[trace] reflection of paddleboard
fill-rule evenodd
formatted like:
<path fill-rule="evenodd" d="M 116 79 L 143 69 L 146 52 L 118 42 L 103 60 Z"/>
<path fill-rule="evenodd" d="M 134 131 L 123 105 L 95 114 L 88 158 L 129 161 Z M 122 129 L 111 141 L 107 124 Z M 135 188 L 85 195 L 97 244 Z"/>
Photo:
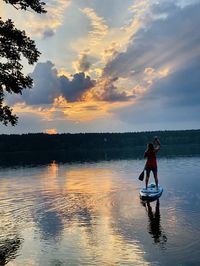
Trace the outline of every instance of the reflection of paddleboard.
<path fill-rule="evenodd" d="M 158 191 L 155 184 L 154 183 L 150 183 L 152 184 L 149 184 L 147 189 L 145 188 L 141 189 L 140 192 L 140 198 L 144 200 L 154 200 L 158 198 L 162 195 L 163 189 L 159 184 L 158 187 Z"/>

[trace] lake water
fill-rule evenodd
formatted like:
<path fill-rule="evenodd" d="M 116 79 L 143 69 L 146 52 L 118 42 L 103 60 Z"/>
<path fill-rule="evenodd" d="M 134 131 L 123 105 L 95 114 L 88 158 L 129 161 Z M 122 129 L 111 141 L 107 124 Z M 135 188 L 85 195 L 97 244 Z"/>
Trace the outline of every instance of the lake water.
<path fill-rule="evenodd" d="M 159 159 L 159 179 L 164 191 L 160 199 L 151 203 L 142 203 L 139 198 L 139 190 L 143 184 L 137 178 L 145 162 L 141 160 L 126 160 L 89 163 L 58 164 L 54 163 L 42 166 L 11 168 L 0 168 L 0 265 L 20 266 L 27 265 L 61 266 L 66 265 L 137 265 L 167 265 L 186 266 L 200 265 L 200 181 L 200 157 L 186 157 L 184 158 Z"/>

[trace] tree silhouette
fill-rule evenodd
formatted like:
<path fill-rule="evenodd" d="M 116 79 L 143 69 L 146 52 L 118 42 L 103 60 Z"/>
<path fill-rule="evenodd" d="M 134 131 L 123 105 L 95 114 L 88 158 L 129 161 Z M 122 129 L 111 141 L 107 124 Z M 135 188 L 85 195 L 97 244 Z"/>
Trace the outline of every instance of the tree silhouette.
<path fill-rule="evenodd" d="M 10 19 L 3 21 L 0 17 L 0 122 L 7 126 L 9 122 L 13 126 L 17 123 L 18 117 L 12 113 L 12 109 L 8 106 L 4 104 L 5 92 L 18 94 L 22 94 L 22 90 L 28 88 L 32 88 L 33 81 L 30 76 L 22 74 L 23 67 L 21 63 L 21 59 L 22 57 L 26 58 L 29 64 L 34 64 L 38 60 L 40 53 L 37 49 L 34 41 L 27 37 L 25 31 L 22 31 L 16 28 L 12 20 Z M 31 9 L 38 13 L 44 13 L 46 12 L 44 8 L 45 3 L 41 2 L 38 0 L 2 0 L 5 2 L 12 5 L 15 9 L 27 10 Z"/>

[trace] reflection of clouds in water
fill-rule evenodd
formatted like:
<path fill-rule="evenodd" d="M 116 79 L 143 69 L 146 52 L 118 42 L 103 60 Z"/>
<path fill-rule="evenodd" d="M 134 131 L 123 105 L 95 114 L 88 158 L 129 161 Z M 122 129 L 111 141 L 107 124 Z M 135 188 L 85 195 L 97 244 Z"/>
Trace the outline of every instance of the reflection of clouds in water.
<path fill-rule="evenodd" d="M 57 163 L 53 162 L 52 164 L 48 165 L 46 169 L 43 173 L 40 180 L 42 187 L 37 193 L 35 199 L 35 203 L 33 207 L 33 218 L 39 230 L 41 238 L 46 240 L 49 239 L 53 239 L 54 241 L 58 241 L 58 237 L 62 235 L 62 231 L 64 227 L 62 219 L 54 206 L 55 197 L 52 193 L 52 191 L 58 190 L 57 181 L 58 172 L 59 168 Z"/>
<path fill-rule="evenodd" d="M 41 237 L 44 239 L 51 239 L 51 238 L 55 240 L 62 234 L 63 226 L 62 220 L 59 216 L 59 215 L 56 211 L 52 211 L 48 210 L 48 206 L 47 208 L 38 210 L 35 215 L 35 221 L 37 225 L 37 226 L 40 230 L 41 234 Z"/>
<path fill-rule="evenodd" d="M 11 265 L 25 265 L 21 262 L 27 261 L 26 265 L 36 265 L 39 261 L 39 265 L 77 265 L 81 263 L 85 265 L 150 265 L 152 261 L 159 260 L 160 264 L 172 265 L 176 256 L 181 262 L 186 261 L 190 266 L 198 257 L 199 236 L 198 225 L 199 209 L 189 209 L 185 201 L 189 197 L 185 193 L 185 189 L 188 184 L 188 170 L 178 161 L 173 159 L 170 164 L 164 164 L 162 160 L 160 165 L 163 173 L 163 184 L 166 188 L 166 192 L 161 199 L 163 209 L 154 202 L 144 208 L 140 205 L 138 182 L 136 173 L 142 164 L 135 161 L 123 161 L 92 164 L 72 164 L 58 165 L 54 163 L 46 167 L 41 167 L 8 171 L 4 171 L 0 180 L 1 190 L 0 194 L 1 204 L 0 208 L 1 214 L 0 220 L 1 238 L 5 235 L 4 239 L 12 238 L 20 232 L 24 239 L 23 248 L 15 252 L 22 255 L 13 260 Z M 198 176 L 197 159 L 191 167 L 194 175 Z M 178 196 L 174 193 L 171 184 L 177 183 L 180 189 Z M 177 172 L 175 165 L 181 165 L 183 170 Z M 169 168 L 173 170 L 173 175 L 168 175 Z M 199 187 L 195 186 L 195 193 Z M 186 169 L 186 175 L 182 175 Z M 195 256 L 187 256 L 191 253 Z M 138 164 L 138 169 L 134 166 Z"/>
<path fill-rule="evenodd" d="M 94 258 L 94 262 L 103 265 L 108 264 L 112 265 L 121 264 L 124 260 L 137 265 L 148 265 L 144 258 L 144 254 L 136 237 L 135 232 L 133 232 L 131 241 L 127 241 L 122 232 L 116 228 L 127 226 L 124 222 L 136 215 L 141 218 L 141 209 L 137 205 L 138 194 L 133 192 L 130 188 L 130 182 L 127 183 L 120 175 L 124 175 L 124 171 L 121 171 L 121 167 L 116 169 L 103 164 L 86 165 L 59 165 L 54 162 L 46 168 L 42 168 L 33 176 L 23 181 L 24 186 L 20 189 L 27 191 L 20 198 L 19 202 L 24 204 L 20 213 L 22 218 L 27 219 L 27 227 L 32 225 L 34 234 L 34 241 L 39 241 L 37 245 L 38 249 L 44 248 L 47 252 L 51 249 L 57 254 L 60 252 L 70 255 L 69 262 L 77 266 L 77 261 L 84 261 L 88 258 Z M 54 264 L 54 253 L 48 252 L 48 258 L 41 258 L 46 262 Z M 67 260 L 59 260 L 60 265 Z M 134 206 L 129 204 L 134 201 Z M 28 215 L 24 212 L 26 208 Z M 130 226 L 131 231 L 134 225 Z M 52 243 L 56 243 L 52 247 Z"/>
<path fill-rule="evenodd" d="M 129 261 L 138 265 L 147 265 L 143 257 L 143 253 L 140 248 L 137 241 L 133 239 L 132 243 L 127 243 L 118 231 L 116 231 L 114 226 L 121 218 L 120 216 L 126 212 L 122 205 L 121 199 L 118 193 L 123 190 L 123 185 L 116 175 L 115 170 L 94 167 L 89 167 L 82 165 L 76 168 L 72 167 L 68 169 L 54 165 L 48 167 L 47 174 L 40 181 L 43 188 L 37 198 L 37 211 L 35 220 L 40 231 L 43 239 L 57 238 L 59 235 L 63 234 L 59 239 L 60 246 L 66 246 L 66 239 L 76 243 L 71 250 L 71 256 L 80 257 L 80 251 L 87 258 L 94 257 L 96 262 L 103 264 L 110 264 L 114 265 L 120 263 L 124 260 Z M 115 185 L 117 180 L 118 186 Z"/>
<path fill-rule="evenodd" d="M 94 202 L 93 215 L 97 216 L 96 217 L 96 223 L 92 223 L 92 233 L 90 237 L 86 232 L 83 241 L 87 248 L 87 252 L 92 256 L 97 254 L 101 262 L 111 263 L 113 265 L 120 263 L 124 261 L 129 262 L 136 265 L 147 265 L 143 257 L 143 253 L 140 248 L 137 241 L 133 238 L 131 243 L 126 241 L 122 236 L 119 230 L 116 230 L 116 226 L 121 220 L 124 215 L 128 216 L 126 208 L 123 204 L 129 203 L 133 196 L 131 191 L 131 197 L 128 196 L 126 189 L 124 195 L 124 186 L 119 179 L 117 188 L 115 182 L 117 178 L 115 171 L 109 172 L 109 179 L 108 176 L 108 172 L 105 172 L 103 176 L 106 176 L 107 181 L 107 185 L 105 186 L 105 190 L 103 190 L 101 184 L 94 189 L 93 192 L 97 192 L 93 195 L 91 195 Z M 98 175 L 94 168 L 93 173 L 94 176 Z M 101 176 L 102 184 L 104 184 L 104 181 Z M 91 239 L 93 239 L 92 246 L 91 243 Z M 89 191 L 88 187 L 86 191 Z"/>

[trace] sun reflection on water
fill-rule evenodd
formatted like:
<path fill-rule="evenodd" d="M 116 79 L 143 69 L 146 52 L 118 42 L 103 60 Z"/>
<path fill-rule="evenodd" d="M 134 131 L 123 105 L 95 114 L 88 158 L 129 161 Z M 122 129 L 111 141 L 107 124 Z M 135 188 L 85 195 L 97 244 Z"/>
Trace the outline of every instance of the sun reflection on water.
<path fill-rule="evenodd" d="M 141 163 L 136 160 L 132 161 L 120 161 L 78 164 L 58 164 L 54 162 L 47 166 L 43 166 L 1 170 L 0 187 L 0 245 L 7 251 L 1 261 L 5 260 L 8 265 L 123 265 L 152 265 L 158 258 L 160 265 L 170 265 L 176 257 L 181 261 L 195 262 L 198 257 L 199 235 L 198 224 L 199 214 L 197 200 L 189 200 L 185 191 L 184 185 L 188 187 L 188 181 L 181 171 L 175 173 L 182 178 L 177 178 L 175 182 L 181 182 L 179 186 L 180 190 L 175 195 L 173 188 L 169 186 L 175 178 L 167 175 L 169 167 L 175 172 L 177 168 L 173 169 L 177 162 L 160 162 L 160 170 L 163 174 L 162 181 L 166 187 L 160 201 L 149 203 L 141 204 L 138 191 L 141 185 L 137 179 Z M 194 199 L 199 199 L 199 189 L 195 188 Z M 192 168 L 198 173 L 198 164 L 193 163 Z M 192 256 L 188 256 L 191 252 Z"/>
<path fill-rule="evenodd" d="M 166 189 L 162 196 L 161 201 L 149 203 L 142 206 L 139 197 L 139 189 L 141 185 L 138 181 L 138 170 L 141 166 L 139 161 L 128 161 L 106 162 L 78 164 L 58 164 L 54 161 L 51 165 L 28 168 L 1 170 L 0 187 L 0 230 L 0 244 L 10 252 L 5 257 L 8 261 L 7 265 L 116 265 L 152 265 L 159 253 L 159 261 L 170 263 L 178 254 L 182 254 L 186 260 L 188 252 L 192 252 L 194 258 L 197 257 L 196 248 L 199 242 L 198 233 L 198 227 L 195 222 L 199 216 L 196 210 L 197 205 L 192 204 L 192 212 L 188 209 L 193 218 L 189 224 L 187 215 L 184 211 L 182 203 L 189 204 L 181 192 L 177 195 L 173 194 L 173 190 Z M 184 253 L 180 252 L 179 243 L 184 243 Z M 187 230 L 183 231 L 183 226 L 187 226 Z M 161 162 L 161 172 L 164 168 Z"/>
<path fill-rule="evenodd" d="M 144 253 L 140 247 L 138 240 L 133 238 L 131 242 L 127 242 L 123 235 L 120 234 L 118 221 L 127 216 L 132 207 L 124 208 L 124 202 L 129 201 L 130 197 L 134 197 L 127 189 L 123 180 L 117 175 L 116 170 L 110 168 L 91 165 L 63 166 L 54 162 L 48 166 L 30 174 L 30 177 L 24 176 L 19 184 L 17 181 L 20 176 L 16 175 L 11 182 L 16 189 L 12 202 L 16 200 L 16 204 L 9 204 L 9 196 L 10 192 L 9 185 L 5 189 L 5 184 L 10 181 L 4 180 L 4 190 L 1 194 L 1 198 L 5 199 L 4 204 L 8 207 L 4 213 L 4 223 L 9 220 L 10 226 L 10 230 L 20 234 L 25 240 L 21 252 L 23 255 L 23 263 L 28 261 L 28 255 L 33 258 L 30 265 L 37 265 L 38 257 L 42 261 L 46 261 L 53 260 L 53 254 L 59 253 L 60 261 L 65 261 L 65 252 L 70 254 L 68 260 L 70 265 L 78 265 L 77 263 L 81 261 L 89 265 L 115 265 L 123 262 L 130 263 L 135 263 L 138 265 L 148 265 L 144 258 Z M 17 265 L 22 258 L 19 256 L 9 265 Z M 27 250 L 26 242 L 32 247 L 34 251 Z M 45 251 L 41 258 L 41 249 Z M 15 211 L 18 205 L 18 212 Z M 22 223 L 24 219 L 27 223 Z M 18 221 L 16 221 L 16 212 Z"/>

